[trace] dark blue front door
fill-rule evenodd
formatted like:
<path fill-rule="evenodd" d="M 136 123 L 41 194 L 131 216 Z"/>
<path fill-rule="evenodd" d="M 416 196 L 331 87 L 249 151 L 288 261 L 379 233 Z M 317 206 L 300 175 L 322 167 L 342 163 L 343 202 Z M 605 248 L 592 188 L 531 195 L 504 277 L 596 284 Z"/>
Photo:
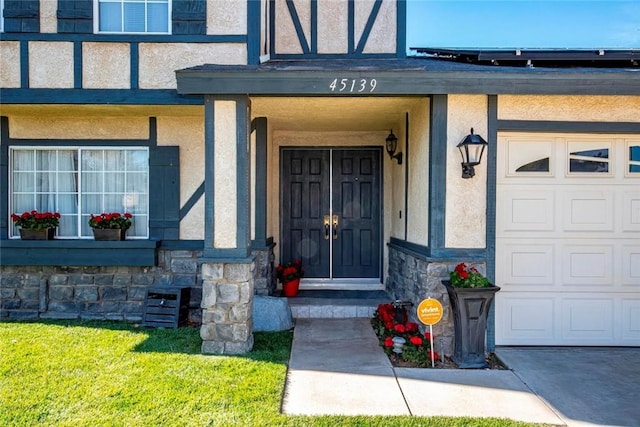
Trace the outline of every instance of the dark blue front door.
<path fill-rule="evenodd" d="M 298 258 L 303 261 L 307 278 L 379 278 L 381 261 L 381 206 L 380 149 L 283 149 L 281 157 L 281 260 L 286 261 Z"/>

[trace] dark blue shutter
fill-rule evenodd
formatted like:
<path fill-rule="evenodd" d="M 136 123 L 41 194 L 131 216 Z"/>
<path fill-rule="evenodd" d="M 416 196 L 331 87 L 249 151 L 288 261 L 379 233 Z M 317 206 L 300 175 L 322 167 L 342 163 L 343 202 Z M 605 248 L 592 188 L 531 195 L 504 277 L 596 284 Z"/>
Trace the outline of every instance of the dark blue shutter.
<path fill-rule="evenodd" d="M 93 0 L 58 0 L 57 20 L 58 26 L 58 33 L 93 33 Z"/>
<path fill-rule="evenodd" d="M 177 35 L 202 35 L 206 34 L 206 0 L 173 0 L 172 21 L 172 34 Z"/>
<path fill-rule="evenodd" d="M 39 6 L 39 0 L 5 0 L 3 13 L 4 19 L 4 32 L 11 32 L 36 33 L 40 31 Z"/>
<path fill-rule="evenodd" d="M 150 216 L 149 220 L 150 238 L 160 240 L 175 240 L 179 239 L 180 208 L 179 147 L 175 146 L 157 146 L 150 147 L 149 160 L 149 176 L 150 180 L 149 189 Z"/>

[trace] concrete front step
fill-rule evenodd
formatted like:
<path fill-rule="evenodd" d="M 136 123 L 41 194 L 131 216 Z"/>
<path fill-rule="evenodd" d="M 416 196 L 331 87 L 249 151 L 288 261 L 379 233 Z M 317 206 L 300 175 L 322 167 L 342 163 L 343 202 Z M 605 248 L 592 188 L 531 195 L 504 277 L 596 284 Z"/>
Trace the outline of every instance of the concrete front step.
<path fill-rule="evenodd" d="M 362 291 L 340 290 L 303 290 L 295 297 L 289 298 L 289 304 L 291 308 L 292 315 L 295 319 L 312 318 L 368 318 L 372 317 L 379 304 L 388 303 L 392 301 L 385 291 Z"/>

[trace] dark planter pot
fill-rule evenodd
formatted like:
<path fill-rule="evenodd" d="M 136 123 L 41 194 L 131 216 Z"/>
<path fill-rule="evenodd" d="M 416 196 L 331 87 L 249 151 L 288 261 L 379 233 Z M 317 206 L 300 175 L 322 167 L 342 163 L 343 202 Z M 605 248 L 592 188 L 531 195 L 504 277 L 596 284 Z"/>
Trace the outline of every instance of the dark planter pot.
<path fill-rule="evenodd" d="M 496 292 L 500 290 L 500 287 L 494 286 L 483 288 L 455 288 L 447 281 L 442 281 L 448 293 L 454 319 L 455 338 L 453 360 L 460 368 L 487 368 L 486 355 L 486 333 L 487 317 Z"/>
<path fill-rule="evenodd" d="M 126 239 L 126 229 L 97 229 L 93 228 L 94 239 L 100 241 L 121 241 Z"/>
<path fill-rule="evenodd" d="M 55 233 L 55 228 L 47 228 L 38 230 L 34 229 L 26 229 L 20 228 L 19 232 L 22 240 L 53 240 Z"/>

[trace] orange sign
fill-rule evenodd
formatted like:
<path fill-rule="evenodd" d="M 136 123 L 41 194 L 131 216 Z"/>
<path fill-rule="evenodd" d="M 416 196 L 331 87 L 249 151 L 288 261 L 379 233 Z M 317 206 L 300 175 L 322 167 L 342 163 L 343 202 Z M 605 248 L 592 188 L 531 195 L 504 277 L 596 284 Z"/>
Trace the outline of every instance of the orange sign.
<path fill-rule="evenodd" d="M 437 300 L 432 298 L 429 298 L 422 300 L 417 309 L 417 316 L 420 321 L 426 325 L 433 325 L 438 323 L 442 319 L 443 315 L 443 309 L 442 304 Z"/>

